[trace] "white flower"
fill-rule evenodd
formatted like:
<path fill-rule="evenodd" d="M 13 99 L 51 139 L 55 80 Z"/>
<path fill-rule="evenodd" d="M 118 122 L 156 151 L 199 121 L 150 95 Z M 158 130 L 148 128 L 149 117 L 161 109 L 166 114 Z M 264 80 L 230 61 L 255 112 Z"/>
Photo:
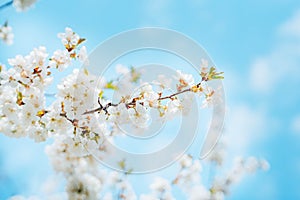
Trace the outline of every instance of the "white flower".
<path fill-rule="evenodd" d="M 133 90 L 134 92 L 135 87 L 131 80 L 131 76 L 127 74 L 121 78 L 121 81 L 120 79 L 117 86 L 118 88 L 117 94 L 121 96 L 120 97 L 124 96 L 128 96 L 129 94 L 129 97 L 132 93 Z"/>
<path fill-rule="evenodd" d="M 53 77 L 50 76 L 48 66 L 46 62 L 48 55 L 45 47 L 38 47 L 40 48 L 35 48 L 29 55 L 25 56 L 18 55 L 14 58 L 12 59 L 8 59 L 9 64 L 14 67 L 8 70 L 8 74 L 11 79 L 14 80 L 9 83 L 12 84 L 14 83 L 12 82 L 26 84 L 26 88 L 33 87 L 40 88 L 40 89 L 44 88 L 51 83 Z M 16 88 L 16 85 L 12 86 Z"/>
<path fill-rule="evenodd" d="M 139 103 L 136 103 L 136 106 L 137 107 L 128 109 L 129 116 L 131 120 L 134 125 L 140 128 L 144 128 L 148 126 L 147 125 L 149 120 L 149 115 L 146 108 Z"/>
<path fill-rule="evenodd" d="M 265 159 L 261 159 L 263 160 L 260 160 L 260 163 L 262 170 L 267 171 L 271 168 L 270 167 L 269 161 L 268 163 Z"/>
<path fill-rule="evenodd" d="M 155 92 L 146 92 L 148 93 L 144 93 L 144 102 L 147 104 L 143 104 L 146 106 L 155 107 L 157 107 L 159 102 L 158 103 L 159 95 Z"/>
<path fill-rule="evenodd" d="M 190 167 L 191 166 L 193 161 L 191 156 L 185 154 L 185 155 L 182 156 L 179 162 L 182 168 Z"/>
<path fill-rule="evenodd" d="M 87 174 L 84 174 L 83 178 L 86 183 L 87 188 L 91 191 L 95 192 L 96 193 L 100 191 L 102 186 L 102 184 L 100 180 L 96 177 L 90 174 L 86 173 Z"/>
<path fill-rule="evenodd" d="M 172 79 L 168 78 L 164 75 L 160 74 L 162 75 L 158 75 L 157 80 L 153 81 L 153 83 L 159 85 L 159 86 L 161 89 L 161 90 L 170 88 L 172 83 Z"/>
<path fill-rule="evenodd" d="M 34 48 L 34 50 L 26 57 L 27 61 L 27 62 L 30 66 L 30 68 L 31 70 L 38 66 L 39 67 L 41 67 L 44 71 L 46 66 L 44 65 L 47 57 L 48 57 L 48 53 L 46 52 L 46 48 L 42 46 L 38 47 L 40 48 Z"/>
<path fill-rule="evenodd" d="M 202 171 L 202 167 L 199 161 L 200 160 L 196 160 L 188 167 L 184 168 L 179 172 L 178 176 L 178 180 L 180 187 L 184 188 L 182 189 L 186 189 L 188 188 L 192 185 L 196 183 L 199 183 L 200 179 L 200 172 Z"/>
<path fill-rule="evenodd" d="M 26 10 L 33 5 L 36 1 L 37 0 L 13 0 L 13 5 L 16 9 L 18 11 L 24 11 Z"/>
<path fill-rule="evenodd" d="M 54 52 L 52 58 L 51 56 L 51 61 L 49 63 L 50 66 L 53 67 L 57 68 L 59 71 L 63 71 L 65 69 L 71 64 L 71 60 L 69 52 L 66 50 L 58 50 Z"/>
<path fill-rule="evenodd" d="M 16 80 L 26 84 L 31 84 L 33 85 L 39 87 L 43 87 L 49 82 L 48 71 L 46 63 L 45 63 L 48 56 L 47 52 L 45 47 L 38 47 L 40 48 L 35 48 L 30 54 L 24 57 L 25 56 L 18 55 L 14 58 L 12 59 L 8 59 L 9 64 L 14 67 L 9 70 L 10 75 L 16 79 Z M 32 84 L 32 80 L 34 83 Z"/>
<path fill-rule="evenodd" d="M 144 104 L 145 102 L 144 106 L 157 107 L 158 105 L 158 101 L 159 95 L 155 92 L 154 92 L 152 87 L 149 83 L 145 83 L 145 85 L 144 83 L 140 89 L 139 88 L 140 95 L 142 95 L 144 99 L 143 100 Z"/>
<path fill-rule="evenodd" d="M 40 89 L 35 87 L 31 87 L 33 88 L 26 89 L 24 92 L 23 97 L 24 95 L 23 102 L 26 104 L 30 105 L 34 107 L 35 111 L 39 111 L 43 109 L 44 107 L 45 102 L 45 98 L 43 92 L 44 91 Z"/>
<path fill-rule="evenodd" d="M 79 51 L 78 55 L 78 59 L 86 65 L 90 64 L 89 63 L 88 60 L 88 56 L 86 47 L 84 45 Z"/>
<path fill-rule="evenodd" d="M 171 190 L 172 188 L 168 180 L 160 177 L 156 177 L 154 181 L 150 186 L 150 188 L 152 191 L 152 195 L 145 195 L 142 197 L 146 200 L 154 200 L 158 199 L 169 200 L 175 200 L 172 195 Z"/>
<path fill-rule="evenodd" d="M 121 174 L 115 171 L 113 171 L 109 173 L 107 177 L 108 177 L 108 181 L 107 179 L 109 185 L 112 186 L 113 186 L 120 182 L 121 180 Z"/>
<path fill-rule="evenodd" d="M 259 167 L 259 163 L 260 164 L 258 160 L 256 159 L 258 158 L 253 157 L 249 157 L 246 161 L 245 165 L 245 169 L 249 172 L 252 173 L 256 171 Z"/>
<path fill-rule="evenodd" d="M 212 196 L 213 198 L 213 200 L 224 200 L 225 199 L 225 195 L 224 192 L 220 191 L 215 192 Z"/>
<path fill-rule="evenodd" d="M 210 196 L 210 192 L 205 188 L 201 185 L 197 185 L 195 186 L 189 190 L 188 195 L 189 196 L 189 200 L 207 200 L 211 199 Z"/>
<path fill-rule="evenodd" d="M 153 90 L 152 86 L 148 83 L 144 83 L 139 89 L 139 93 L 143 95 L 145 93 L 149 93 L 153 92 Z"/>
<path fill-rule="evenodd" d="M 169 191 L 171 190 L 171 186 L 168 180 L 165 179 L 160 177 L 156 177 L 154 181 L 150 186 L 150 189 L 156 193 L 162 193 L 168 191 Z"/>
<path fill-rule="evenodd" d="M 0 40 L 1 38 L 4 42 L 5 43 L 8 45 L 9 45 L 13 44 L 14 34 L 12 32 L 12 28 L 9 26 L 5 25 L 5 26 L 0 27 Z"/>
<path fill-rule="evenodd" d="M 182 110 L 182 106 L 180 101 L 177 99 L 176 99 L 169 101 L 167 104 L 167 109 L 165 115 L 166 119 L 171 120 Z"/>
<path fill-rule="evenodd" d="M 19 114 L 18 110 L 19 111 L 16 104 L 9 103 L 5 103 L 2 108 L 2 114 L 10 120 L 13 120 L 11 121 L 15 122 L 19 120 Z"/>
<path fill-rule="evenodd" d="M 58 92 L 57 97 L 62 97 L 64 100 L 65 110 L 70 118 L 76 117 L 80 118 L 84 112 L 92 109 L 97 102 L 97 98 L 94 98 L 94 94 L 99 94 L 100 91 L 97 84 L 96 77 L 91 74 L 83 72 L 84 70 L 79 71 L 78 69 L 74 69 L 73 73 L 63 79 L 62 83 L 58 85 Z"/>
<path fill-rule="evenodd" d="M 117 106 L 110 106 L 107 111 L 108 111 L 109 115 L 110 113 L 109 119 L 112 121 L 116 121 L 120 124 L 129 122 L 130 117 L 129 116 L 128 111 L 125 104 L 123 103 L 121 103 Z"/>
<path fill-rule="evenodd" d="M 190 74 L 185 74 L 180 71 L 180 70 L 175 71 L 177 72 L 177 76 L 175 77 L 179 82 L 181 86 L 185 87 L 194 85 L 194 79 L 192 75 Z"/>
<path fill-rule="evenodd" d="M 42 142 L 46 140 L 48 136 L 47 128 L 46 130 L 44 127 L 38 126 L 30 126 L 27 130 L 29 134 L 29 136 L 32 140 L 33 138 L 35 142 Z"/>
<path fill-rule="evenodd" d="M 117 64 L 116 67 L 116 73 L 123 75 L 124 75 L 130 72 L 130 70 L 125 66 L 121 64 Z"/>
<path fill-rule="evenodd" d="M 192 93 L 184 93 L 183 95 L 182 93 L 180 104 L 181 102 L 181 106 L 182 112 L 184 115 L 188 114 L 192 107 L 194 99 L 194 94 Z"/>
<path fill-rule="evenodd" d="M 208 158 L 209 161 L 214 163 L 220 166 L 223 164 L 223 161 L 226 154 L 224 144 L 224 142 L 223 141 L 218 143 L 210 154 Z"/>
<path fill-rule="evenodd" d="M 63 45 L 75 45 L 73 46 L 77 45 L 80 38 L 79 35 L 74 32 L 73 31 L 71 28 L 67 27 L 66 29 L 65 27 L 65 33 L 60 33 L 58 34 L 58 38 L 60 38 L 62 42 Z"/>
<path fill-rule="evenodd" d="M 0 85 L 4 85 L 9 81 L 9 77 L 7 73 L 6 66 L 0 63 Z M 1 94 L 4 89 L 4 87 L 0 87 L 0 96 Z M 0 101 L 1 103 L 1 99 L 0 97 Z"/>
<path fill-rule="evenodd" d="M 32 104 L 26 104 L 22 106 L 21 115 L 21 119 L 23 124 L 24 122 L 24 126 L 34 125 L 38 120 L 39 119 L 36 115 L 38 111 Z"/>
<path fill-rule="evenodd" d="M 61 107 L 59 103 L 55 103 L 50 107 L 48 108 L 49 112 L 42 118 L 43 123 L 45 123 L 47 129 L 51 131 L 53 135 L 58 135 L 62 133 L 66 135 L 67 135 L 68 131 L 68 130 L 72 130 L 72 126 L 70 122 L 65 118 L 61 116 L 60 117 L 60 113 Z"/>

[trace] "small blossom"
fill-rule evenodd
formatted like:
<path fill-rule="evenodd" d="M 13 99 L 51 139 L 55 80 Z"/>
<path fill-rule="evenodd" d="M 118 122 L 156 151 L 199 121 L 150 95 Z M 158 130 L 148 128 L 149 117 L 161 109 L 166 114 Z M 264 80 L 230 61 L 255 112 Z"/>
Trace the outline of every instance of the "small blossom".
<path fill-rule="evenodd" d="M 117 64 L 115 68 L 116 68 L 116 73 L 123 75 L 124 75 L 130 72 L 130 70 L 125 66 L 121 64 Z"/>
<path fill-rule="evenodd" d="M 8 44 L 6 45 L 11 45 L 13 44 L 14 34 L 12 32 L 12 28 L 9 26 L 5 25 L 1 27 L 0 28 L 0 39 L 2 39 L 4 43 Z"/>
<path fill-rule="evenodd" d="M 70 47 L 75 46 L 77 45 L 80 38 L 79 35 L 74 32 L 73 31 L 71 28 L 67 27 L 65 30 L 65 33 L 60 33 L 58 34 L 58 38 L 60 38 L 62 42 L 62 44 L 66 46 L 66 45 L 70 45 Z"/>
<path fill-rule="evenodd" d="M 259 161 L 261 162 L 260 163 L 262 170 L 267 171 L 270 169 L 270 165 L 269 162 L 264 159 L 263 159 Z"/>
<path fill-rule="evenodd" d="M 150 186 L 150 189 L 154 191 L 154 192 L 161 193 L 166 191 L 170 191 L 171 189 L 171 187 L 169 181 L 165 179 L 160 177 L 156 177 L 154 181 Z"/>
<path fill-rule="evenodd" d="M 190 167 L 192 164 L 192 157 L 188 155 L 184 154 L 186 155 L 183 155 L 179 162 L 182 168 Z"/>
<path fill-rule="evenodd" d="M 176 99 L 175 99 L 173 100 L 172 100 L 168 102 L 166 107 L 165 118 L 169 120 L 173 119 L 177 114 L 181 112 L 182 108 L 182 106 L 180 100 Z"/>
<path fill-rule="evenodd" d="M 157 79 L 154 81 L 153 82 L 153 83 L 158 85 L 161 89 L 161 91 L 164 89 L 168 89 L 170 88 L 172 83 L 172 79 L 168 78 L 164 75 L 160 74 L 162 75 L 158 75 Z"/>
<path fill-rule="evenodd" d="M 147 125 L 149 121 L 149 115 L 146 108 L 139 103 L 137 103 L 135 108 L 132 108 L 128 109 L 129 117 L 131 120 L 132 124 L 140 128 L 144 128 L 148 126 Z"/>
<path fill-rule="evenodd" d="M 26 10 L 33 5 L 36 1 L 37 0 L 13 0 L 13 5 L 16 9 L 18 11 L 24 11 Z"/>
<path fill-rule="evenodd" d="M 88 60 L 88 56 L 86 47 L 84 45 L 79 51 L 78 55 L 78 59 L 86 65 L 90 64 L 89 63 Z"/>
<path fill-rule="evenodd" d="M 206 188 L 201 185 L 197 185 L 193 187 L 189 190 L 188 194 L 189 198 L 189 200 L 207 200 L 211 199 L 210 197 L 210 193 Z"/>
<path fill-rule="evenodd" d="M 68 51 L 66 50 L 58 50 L 54 52 L 49 63 L 50 66 L 56 68 L 60 71 L 62 71 L 67 68 L 70 64 L 71 63 L 71 59 Z"/>
<path fill-rule="evenodd" d="M 179 82 L 179 86 L 182 87 L 193 86 L 194 84 L 194 79 L 192 75 L 190 74 L 185 74 L 183 73 L 179 70 L 175 71 L 177 72 L 177 76 L 175 77 Z"/>
<path fill-rule="evenodd" d="M 257 158 L 253 157 L 249 157 L 246 161 L 245 165 L 245 169 L 249 172 L 252 173 L 256 171 L 259 167 L 259 162 Z"/>

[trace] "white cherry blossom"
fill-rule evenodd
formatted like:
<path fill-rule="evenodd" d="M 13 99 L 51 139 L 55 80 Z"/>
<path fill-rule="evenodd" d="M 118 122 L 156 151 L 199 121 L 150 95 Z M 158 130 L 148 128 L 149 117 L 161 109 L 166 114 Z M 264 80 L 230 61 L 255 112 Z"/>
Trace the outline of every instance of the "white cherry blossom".
<path fill-rule="evenodd" d="M 116 68 L 116 73 L 121 75 L 125 75 L 131 71 L 125 66 L 121 64 L 117 64 L 115 68 Z"/>
<path fill-rule="evenodd" d="M 13 5 L 16 9 L 18 11 L 24 11 L 26 10 L 34 4 L 37 0 L 13 0 Z"/>
<path fill-rule="evenodd" d="M 147 126 L 147 125 L 149 121 L 149 115 L 146 108 L 144 107 L 139 103 L 137 103 L 136 106 L 136 108 L 132 108 L 128 109 L 129 116 L 131 121 L 133 124 L 134 125 L 140 128 L 148 127 Z"/>
<path fill-rule="evenodd" d="M 80 38 L 78 34 L 74 32 L 71 28 L 67 27 L 66 29 L 65 27 L 65 33 L 60 33 L 58 34 L 58 38 L 60 38 L 63 45 L 77 45 Z"/>
<path fill-rule="evenodd" d="M 14 34 L 12 32 L 12 27 L 7 25 L 3 25 L 5 26 L 1 26 L 0 29 L 0 38 L 2 41 L 8 45 L 12 45 L 13 44 Z"/>
<path fill-rule="evenodd" d="M 175 78 L 177 80 L 178 80 L 180 86 L 185 87 L 189 86 L 193 86 L 195 82 L 194 83 L 194 79 L 192 75 L 191 74 L 187 74 L 183 73 L 179 70 L 175 71 L 177 72 L 177 74 Z"/>
<path fill-rule="evenodd" d="M 78 59 L 86 65 L 90 64 L 89 63 L 88 60 L 88 56 L 86 47 L 84 46 L 80 48 L 78 55 Z"/>
<path fill-rule="evenodd" d="M 150 189 L 154 191 L 155 192 L 159 193 L 163 193 L 163 192 L 171 190 L 171 186 L 168 180 L 165 179 L 160 177 L 156 177 L 153 184 L 150 185 Z"/>
<path fill-rule="evenodd" d="M 51 56 L 51 61 L 49 63 L 50 66 L 53 67 L 57 68 L 59 71 L 63 71 L 65 69 L 70 65 L 71 61 L 71 59 L 68 51 L 66 50 L 58 50 L 54 52 L 52 58 Z"/>

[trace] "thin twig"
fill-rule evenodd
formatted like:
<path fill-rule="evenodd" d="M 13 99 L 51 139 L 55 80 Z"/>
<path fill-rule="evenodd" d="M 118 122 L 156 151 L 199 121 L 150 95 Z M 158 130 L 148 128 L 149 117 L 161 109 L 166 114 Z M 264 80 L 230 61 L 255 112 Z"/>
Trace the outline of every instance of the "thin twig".
<path fill-rule="evenodd" d="M 191 89 L 189 88 L 184 90 L 183 90 L 179 92 L 175 93 L 171 95 L 159 98 L 157 99 L 160 100 L 171 99 L 173 97 L 183 93 L 191 91 Z"/>
<path fill-rule="evenodd" d="M 115 107 L 119 105 L 121 103 L 116 104 L 108 103 L 104 108 L 103 106 L 100 102 L 100 100 L 98 97 L 98 104 L 100 105 L 99 107 L 89 111 L 84 112 L 83 115 L 90 114 L 97 112 L 103 111 L 102 110 L 106 112 L 106 114 L 108 113 L 107 110 L 110 106 L 114 106 Z M 176 96 L 180 94 L 192 91 L 191 88 L 190 88 L 183 90 L 168 96 L 158 98 L 157 100 L 159 101 L 167 99 L 171 99 Z M 127 108 L 128 107 L 136 105 L 136 98 L 135 98 L 130 102 L 125 104 Z M 208 81 L 203 79 L 202 80 L 202 81 L 197 84 L 196 87 L 200 87 L 203 81 Z"/>

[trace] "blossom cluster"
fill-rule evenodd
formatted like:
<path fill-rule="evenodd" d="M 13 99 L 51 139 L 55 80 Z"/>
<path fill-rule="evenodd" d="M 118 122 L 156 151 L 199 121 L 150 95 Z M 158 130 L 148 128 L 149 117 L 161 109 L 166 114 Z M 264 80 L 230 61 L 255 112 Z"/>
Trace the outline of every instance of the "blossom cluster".
<path fill-rule="evenodd" d="M 259 159 L 252 157 L 246 159 L 238 157 L 235 158 L 234 164 L 231 170 L 226 173 L 215 178 L 209 185 L 204 184 L 201 180 L 202 179 L 201 174 L 203 167 L 208 163 L 201 162 L 190 155 L 185 154 L 179 161 L 178 164 L 180 169 L 173 181 L 159 177 L 158 176 L 150 186 L 151 190 L 151 194 L 145 195 L 146 194 L 141 195 L 141 200 L 156 200 L 160 199 L 167 200 L 172 200 L 176 199 L 172 193 L 172 189 L 176 185 L 184 195 L 184 199 L 195 200 L 223 200 L 229 193 L 230 186 L 239 181 L 244 174 L 249 173 L 253 173 L 259 169 L 268 170 L 269 166 L 268 162 L 263 159 Z M 219 154 L 218 149 L 212 153 L 215 154 Z M 212 165 L 212 159 L 208 164 Z"/>
<path fill-rule="evenodd" d="M 25 11 L 31 7 L 34 3 L 36 3 L 37 0 L 13 0 L 13 5 L 16 9 L 18 11 Z"/>
<path fill-rule="evenodd" d="M 51 84 L 53 78 L 51 70 L 55 68 L 62 70 L 65 64 L 65 60 L 68 60 L 85 58 L 84 52 L 85 47 L 79 48 L 80 42 L 80 37 L 77 44 L 72 51 L 64 50 L 56 50 L 49 62 L 48 54 L 45 47 L 36 48 L 26 56 L 19 55 L 12 59 L 9 59 L 8 62 L 11 67 L 7 69 L 4 65 L 1 65 L 0 78 L 1 83 L 0 92 L 1 95 L 0 100 L 1 104 L 0 109 L 1 116 L 0 123 L 0 131 L 4 134 L 11 137 L 21 137 L 28 136 L 32 138 L 36 141 L 44 141 L 48 138 L 51 128 L 52 122 L 50 117 L 55 114 L 46 110 L 46 99 L 45 95 L 47 87 Z M 56 57 L 57 52 L 65 52 L 64 57 Z M 77 34 L 73 34 L 77 37 Z"/>
<path fill-rule="evenodd" d="M 14 35 L 12 32 L 12 27 L 8 25 L 7 21 L 4 25 L 0 26 L 0 38 L 5 44 L 10 45 L 13 43 Z"/>
<path fill-rule="evenodd" d="M 57 34 L 63 45 L 62 49 L 57 50 L 50 56 L 45 47 L 36 48 L 26 56 L 19 55 L 8 61 L 10 68 L 0 64 L 0 132 L 10 137 L 29 137 L 37 142 L 41 142 L 51 138 L 54 142 L 46 147 L 46 152 L 55 171 L 65 177 L 66 182 L 65 193 L 61 198 L 93 200 L 102 199 L 108 200 L 117 199 L 132 200 L 136 199 L 147 200 L 163 199 L 168 200 L 175 199 L 172 189 L 176 184 L 189 199 L 223 199 L 238 174 L 255 171 L 260 168 L 267 168 L 267 162 L 253 158 L 245 160 L 241 159 L 225 179 L 217 179 L 207 188 L 201 181 L 202 162 L 185 154 L 178 163 L 180 170 L 172 181 L 159 177 L 150 185 L 151 193 L 147 194 L 137 195 L 128 179 L 130 169 L 125 173 L 117 172 L 99 167 L 96 158 L 113 157 L 113 152 L 107 142 L 114 142 L 115 136 L 121 133 L 118 126 L 122 124 L 128 124 L 137 129 L 142 130 L 146 129 L 149 119 L 149 112 L 154 109 L 162 120 L 171 120 L 177 115 L 188 113 L 194 96 L 202 98 L 204 107 L 217 102 L 215 92 L 207 83 L 214 80 L 223 78 L 222 73 L 217 71 L 215 67 L 209 67 L 204 59 L 198 78 L 194 78 L 192 74 L 186 74 L 180 71 L 176 71 L 175 83 L 164 75 L 160 75 L 151 83 L 142 81 L 142 73 L 133 67 L 129 68 L 117 64 L 116 71 L 120 77 L 111 80 L 93 75 L 86 68 L 74 69 L 71 74 L 63 78 L 57 89 L 54 100 L 50 101 L 47 97 L 47 89 L 52 82 L 54 70 L 60 72 L 71 66 L 76 59 L 87 65 L 88 61 L 86 46 L 82 46 L 85 40 L 70 28 L 66 28 L 64 33 Z M 121 95 L 117 102 L 109 101 L 106 95 L 108 90 L 116 91 Z M 211 158 L 211 163 L 221 163 L 222 154 L 217 151 Z M 175 92 L 170 94 L 166 91 L 172 84 L 176 86 Z M 120 168 L 125 169 L 126 165 L 124 160 L 119 160 Z M 15 195 L 11 200 L 21 200 L 27 198 Z M 138 89 L 132 92 L 138 85 Z"/>
<path fill-rule="evenodd" d="M 28 10 L 31 7 L 35 4 L 37 0 L 14 0 L 1 5 L 1 9 L 2 9 L 11 5 L 13 5 L 15 9 L 19 12 Z M 9 24 L 6 22 L 5 21 L 4 25 L 0 26 L 0 40 L 2 40 L 5 44 L 10 45 L 14 44 L 13 43 L 14 35 L 12 31 L 12 27 L 7 25 Z"/>

